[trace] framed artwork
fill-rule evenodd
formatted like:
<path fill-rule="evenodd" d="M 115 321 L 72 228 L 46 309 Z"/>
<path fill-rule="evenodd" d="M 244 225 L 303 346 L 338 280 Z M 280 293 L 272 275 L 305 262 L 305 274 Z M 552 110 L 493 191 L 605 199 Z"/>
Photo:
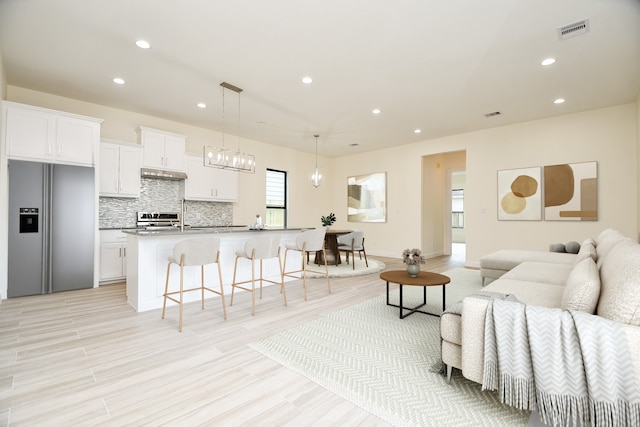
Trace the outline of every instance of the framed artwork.
<path fill-rule="evenodd" d="M 541 167 L 532 167 L 528 168 L 504 170 L 498 171 L 498 220 L 542 220 L 541 171 Z"/>
<path fill-rule="evenodd" d="M 348 222 L 386 222 L 386 172 L 377 173 L 348 177 L 347 189 L 348 199 Z"/>
<path fill-rule="evenodd" d="M 589 162 L 553 165 L 544 167 L 544 206 L 545 220 L 578 221 L 597 221 L 598 217 L 597 196 L 597 162 Z"/>

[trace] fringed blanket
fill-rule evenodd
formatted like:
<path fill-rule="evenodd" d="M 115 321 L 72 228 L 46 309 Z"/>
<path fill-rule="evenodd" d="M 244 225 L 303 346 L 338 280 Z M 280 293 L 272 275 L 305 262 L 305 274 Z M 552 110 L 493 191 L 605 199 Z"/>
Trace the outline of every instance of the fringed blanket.
<path fill-rule="evenodd" d="M 521 409 L 537 410 L 543 422 L 555 426 L 566 426 L 573 420 L 585 425 L 604 426 L 640 426 L 640 389 L 630 356 L 624 332 L 616 322 L 581 312 L 530 306 L 517 302 L 495 300 L 489 302 L 485 326 L 485 360 L 483 389 L 499 390 L 502 402 Z"/>

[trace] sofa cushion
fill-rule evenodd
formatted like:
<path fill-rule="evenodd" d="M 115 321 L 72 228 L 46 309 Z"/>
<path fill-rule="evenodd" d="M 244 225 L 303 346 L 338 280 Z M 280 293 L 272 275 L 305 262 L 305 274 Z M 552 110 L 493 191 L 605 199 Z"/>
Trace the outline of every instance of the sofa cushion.
<path fill-rule="evenodd" d="M 594 314 L 597 305 L 600 292 L 600 279 L 599 272 L 593 259 L 589 257 L 574 266 L 567 280 L 561 302 L 561 308 L 564 310 L 576 310 Z"/>
<path fill-rule="evenodd" d="M 507 250 L 499 250 L 489 254 L 485 255 L 480 258 L 480 266 L 484 269 L 508 271 L 525 261 L 537 261 L 553 263 L 561 263 L 574 264 L 576 255 L 564 253 L 529 250 L 505 249 Z"/>
<path fill-rule="evenodd" d="M 565 287 L 552 284 L 547 284 L 531 281 L 510 279 L 500 278 L 487 286 L 482 290 L 514 295 L 517 299 L 526 304 L 535 305 L 553 308 L 559 308 Z"/>
<path fill-rule="evenodd" d="M 597 256 L 596 263 L 598 268 L 600 268 L 606 257 L 613 247 L 625 239 L 630 240 L 630 239 L 619 232 L 613 229 L 606 229 L 597 237 L 596 242 L 596 248 Z"/>
<path fill-rule="evenodd" d="M 529 261 L 530 262 L 524 262 L 515 267 L 511 270 L 503 275 L 502 278 L 544 283 L 564 286 L 569 275 L 574 267 L 573 264 L 550 263 Z"/>
<path fill-rule="evenodd" d="M 575 262 L 577 264 L 586 258 L 591 257 L 595 262 L 597 259 L 597 253 L 596 248 L 592 241 L 585 241 L 581 246 L 579 251 L 577 254 Z"/>
<path fill-rule="evenodd" d="M 640 245 L 628 238 L 617 244 L 610 250 L 600 268 L 601 290 L 597 310 L 597 314 L 608 319 L 627 324 L 640 325 Z"/>
<path fill-rule="evenodd" d="M 441 338 L 446 341 L 460 345 L 462 341 L 461 334 L 461 326 L 460 314 L 448 312 L 444 312 L 441 317 L 440 322 L 440 328 Z"/>

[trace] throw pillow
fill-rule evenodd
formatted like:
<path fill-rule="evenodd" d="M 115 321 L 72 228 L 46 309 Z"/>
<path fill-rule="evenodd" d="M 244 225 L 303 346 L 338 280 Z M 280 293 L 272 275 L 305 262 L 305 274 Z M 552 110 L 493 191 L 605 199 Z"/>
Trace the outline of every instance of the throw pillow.
<path fill-rule="evenodd" d="M 632 240 L 619 232 L 613 230 L 608 233 L 602 232 L 606 234 L 605 235 L 597 239 L 596 249 L 597 253 L 597 260 L 596 260 L 598 268 L 600 268 L 605 258 L 614 246 L 624 240 Z"/>
<path fill-rule="evenodd" d="M 593 259 L 589 257 L 575 265 L 568 277 L 562 297 L 561 306 L 562 310 L 574 310 L 586 312 L 590 314 L 594 313 L 597 305 L 601 286 L 599 272 Z"/>
<path fill-rule="evenodd" d="M 591 243 L 585 241 L 580 247 L 580 249 L 577 254 L 576 259 L 574 264 L 577 265 L 578 263 L 586 258 L 591 257 L 595 262 L 597 254 L 595 246 Z"/>
<path fill-rule="evenodd" d="M 562 253 L 566 252 L 565 247 L 565 245 L 561 243 L 550 244 L 549 251 L 552 252 L 557 252 Z"/>
<path fill-rule="evenodd" d="M 577 254 L 580 248 L 580 244 L 578 242 L 574 241 L 569 241 L 571 242 L 566 243 L 565 248 L 567 253 L 576 254 Z"/>
<path fill-rule="evenodd" d="M 629 238 L 615 245 L 610 251 L 600 269 L 601 291 L 597 309 L 597 314 L 608 319 L 631 325 L 640 326 L 640 245 Z"/>

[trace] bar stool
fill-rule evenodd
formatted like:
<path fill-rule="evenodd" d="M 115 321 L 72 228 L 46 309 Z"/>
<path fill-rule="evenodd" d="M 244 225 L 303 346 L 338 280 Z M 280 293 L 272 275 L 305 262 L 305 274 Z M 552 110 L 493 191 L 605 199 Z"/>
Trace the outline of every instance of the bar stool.
<path fill-rule="evenodd" d="M 220 263 L 220 238 L 207 238 L 205 239 L 192 239 L 180 241 L 174 246 L 172 256 L 169 257 L 168 262 L 162 316 L 163 320 L 165 316 L 166 304 L 168 299 L 179 304 L 179 331 L 182 332 L 183 302 L 183 294 L 186 292 L 201 290 L 201 306 L 204 310 L 204 291 L 206 290 L 221 296 L 224 319 L 227 319 L 226 309 Z M 184 289 L 184 268 L 190 266 L 201 266 L 201 286 L 194 288 Z M 217 264 L 220 291 L 214 290 L 205 286 L 204 275 L 204 266 L 210 264 Z M 180 266 L 180 287 L 178 291 L 168 292 L 171 264 L 176 264 Z M 178 293 L 179 298 L 172 297 Z"/>
<path fill-rule="evenodd" d="M 230 305 L 233 306 L 234 291 L 236 288 L 251 292 L 252 310 L 252 315 L 255 315 L 255 260 L 260 259 L 260 275 L 258 279 L 260 283 L 260 299 L 262 299 L 262 288 L 263 282 L 267 282 L 280 285 L 280 290 L 283 295 L 285 307 L 287 305 L 286 292 L 284 286 L 282 264 L 280 254 L 280 237 L 261 236 L 252 238 L 247 241 L 242 249 L 236 252 L 232 288 L 231 301 Z M 273 259 L 277 258 L 278 262 L 280 281 L 278 282 L 269 279 L 265 279 L 263 275 L 263 260 Z M 251 261 L 251 280 L 236 282 L 238 263 L 240 259 L 246 259 Z M 251 288 L 240 286 L 251 282 Z"/>
<path fill-rule="evenodd" d="M 307 272 L 321 274 L 326 276 L 329 293 L 331 293 L 331 289 L 327 263 L 324 245 L 325 233 L 324 229 L 311 230 L 303 231 L 296 239 L 295 244 L 286 244 L 285 257 L 283 271 L 283 282 L 285 276 L 299 279 L 298 273 L 302 273 L 304 292 L 304 299 L 307 300 Z M 306 260 L 309 253 L 321 251 L 323 256 L 325 271 L 308 270 Z M 286 271 L 287 255 L 290 250 L 301 252 L 302 265 L 301 269 L 289 271 Z"/>

